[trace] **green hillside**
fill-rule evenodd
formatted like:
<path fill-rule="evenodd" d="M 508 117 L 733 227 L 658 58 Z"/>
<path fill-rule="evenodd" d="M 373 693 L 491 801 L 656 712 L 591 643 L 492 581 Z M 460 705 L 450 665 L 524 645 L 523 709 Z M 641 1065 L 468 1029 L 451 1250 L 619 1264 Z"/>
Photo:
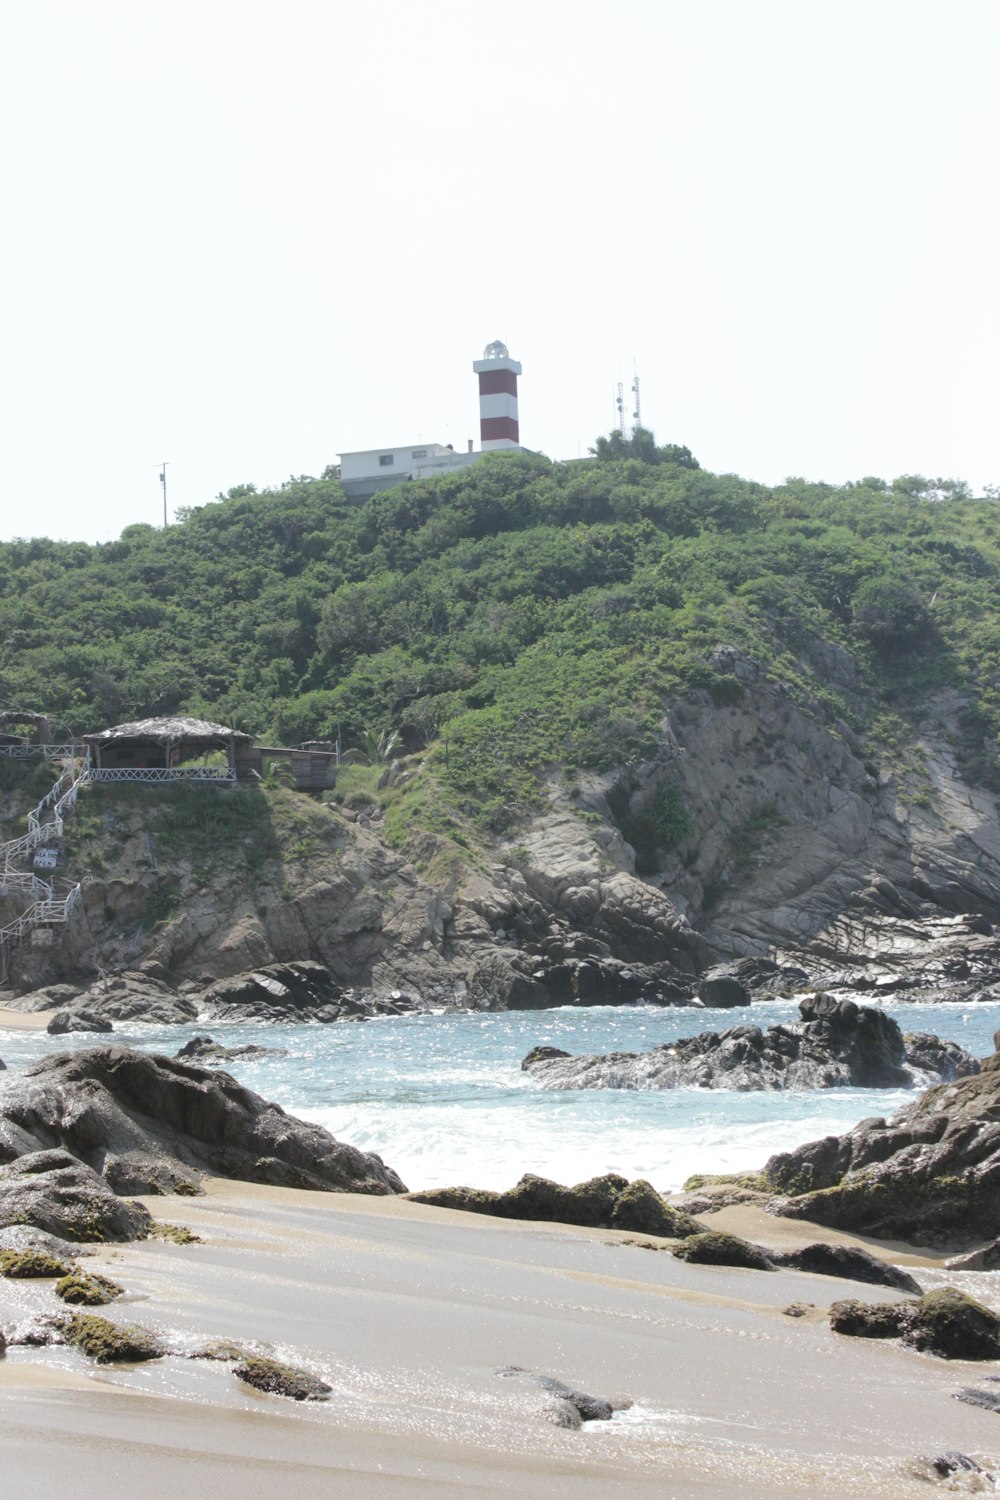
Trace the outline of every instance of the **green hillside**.
<path fill-rule="evenodd" d="M 907 730 L 932 688 L 960 689 L 953 729 L 967 777 L 996 787 L 1000 692 L 1000 505 L 950 481 L 868 479 L 840 488 L 793 479 L 775 488 L 699 469 L 684 448 L 658 449 L 647 438 L 633 445 L 603 439 L 595 462 L 558 464 L 530 454 L 493 455 L 460 474 L 398 486 L 357 509 L 345 502 L 336 480 L 299 478 L 264 494 L 242 485 L 162 531 L 138 524 L 104 546 L 36 540 L 0 544 L 0 699 L 50 712 L 65 730 L 84 731 L 143 715 L 182 711 L 235 723 L 285 744 L 341 732 L 345 746 L 361 743 L 366 733 L 398 729 L 404 750 L 431 749 L 426 763 L 483 827 L 504 828 L 532 801 L 544 768 L 609 770 L 650 753 L 665 700 L 696 685 L 725 702 L 746 691 L 712 653 L 727 644 L 751 656 L 815 714 L 869 734 L 873 752 L 905 753 Z M 831 669 L 831 646 L 850 651 L 858 672 Z"/>

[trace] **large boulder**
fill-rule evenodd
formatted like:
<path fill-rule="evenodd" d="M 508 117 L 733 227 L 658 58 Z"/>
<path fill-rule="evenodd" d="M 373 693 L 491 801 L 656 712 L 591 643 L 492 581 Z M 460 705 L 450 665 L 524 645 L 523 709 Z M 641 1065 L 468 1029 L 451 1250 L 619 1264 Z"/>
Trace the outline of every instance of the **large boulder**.
<path fill-rule="evenodd" d="M 76 1032 L 99 1033 L 110 1033 L 114 1029 L 111 1021 L 87 1008 L 81 1008 L 72 1011 L 62 1010 L 53 1015 L 47 1024 L 46 1031 L 52 1035 L 61 1035 Z"/>
<path fill-rule="evenodd" d="M 747 1006 L 752 1002 L 748 988 L 730 967 L 719 967 L 706 973 L 701 979 L 698 989 L 698 997 L 705 1006 L 711 1008 L 727 1008 Z"/>
<path fill-rule="evenodd" d="M 866 1283 L 885 1286 L 917 1295 L 921 1294 L 922 1289 L 917 1281 L 904 1270 L 873 1255 L 859 1246 L 815 1242 L 808 1245 L 785 1251 L 768 1250 L 768 1254 L 776 1266 Z"/>
<path fill-rule="evenodd" d="M 63 1149 L 31 1151 L 0 1169 L 0 1226 L 26 1225 L 66 1241 L 123 1241 L 146 1237 L 152 1221 L 145 1207 L 118 1198 L 96 1172 Z"/>
<path fill-rule="evenodd" d="M 835 1303 L 830 1310 L 830 1323 L 834 1331 L 845 1335 L 876 1338 L 898 1337 L 910 1347 L 948 1359 L 994 1360 L 1000 1357 L 1000 1318 L 976 1300 L 951 1287 L 930 1292 L 915 1301 L 895 1304 L 865 1304 L 854 1301 Z"/>
<path fill-rule="evenodd" d="M 99 1172 L 120 1193 L 196 1192 L 200 1172 L 285 1186 L 380 1194 L 406 1191 L 401 1179 L 376 1156 L 337 1141 L 322 1127 L 295 1119 L 218 1070 L 125 1048 L 108 1047 L 55 1055 L 31 1066 L 0 1091 L 0 1160 L 10 1161 L 29 1152 L 60 1148 Z"/>
<path fill-rule="evenodd" d="M 713 1087 L 745 1091 L 855 1087 L 911 1087 L 977 1073 L 979 1062 L 955 1043 L 920 1035 L 917 1062 L 912 1062 L 907 1043 L 895 1021 L 880 1010 L 816 994 L 800 1001 L 801 1022 L 767 1028 L 743 1025 L 720 1032 L 706 1032 L 656 1047 L 648 1052 L 573 1056 L 554 1048 L 533 1048 L 521 1066 L 545 1090 L 610 1088 L 631 1089 L 665 1089 L 685 1087 Z"/>
<path fill-rule="evenodd" d="M 829 1136 L 768 1160 L 765 1174 L 780 1197 L 768 1205 L 771 1212 L 864 1234 L 931 1244 L 977 1245 L 1000 1234 L 1000 1072 L 993 1070 L 932 1087 L 887 1120 L 878 1117 L 865 1120 L 841 1137 Z"/>

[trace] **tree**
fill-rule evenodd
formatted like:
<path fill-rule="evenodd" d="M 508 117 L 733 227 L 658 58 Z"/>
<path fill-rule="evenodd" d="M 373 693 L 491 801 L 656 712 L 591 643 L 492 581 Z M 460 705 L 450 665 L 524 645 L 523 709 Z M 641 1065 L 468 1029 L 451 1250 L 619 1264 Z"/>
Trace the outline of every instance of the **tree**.
<path fill-rule="evenodd" d="M 610 462 L 633 458 L 650 465 L 671 464 L 692 469 L 699 469 L 700 465 L 686 446 L 671 444 L 657 446 L 652 431 L 641 427 L 635 427 L 630 438 L 624 438 L 619 430 L 615 430 L 607 437 L 599 436 L 594 446 L 588 451 L 600 462 Z"/>
<path fill-rule="evenodd" d="M 361 745 L 348 750 L 343 758 L 346 763 L 360 762 L 367 765 L 385 764 L 391 760 L 400 742 L 400 736 L 398 730 L 383 729 L 379 734 L 374 730 L 366 728 L 363 732 Z"/>
<path fill-rule="evenodd" d="M 929 612 L 916 588 L 904 578 L 886 573 L 870 577 L 860 584 L 852 599 L 852 615 L 856 626 L 880 653 L 888 657 L 899 656 L 919 645 L 928 637 L 932 627 Z"/>

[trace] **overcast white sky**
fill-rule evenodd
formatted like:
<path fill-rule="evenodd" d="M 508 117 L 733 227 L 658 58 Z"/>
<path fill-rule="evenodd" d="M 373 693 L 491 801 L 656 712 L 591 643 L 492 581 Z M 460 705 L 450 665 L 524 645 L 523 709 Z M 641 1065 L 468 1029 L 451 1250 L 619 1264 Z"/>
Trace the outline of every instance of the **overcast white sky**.
<path fill-rule="evenodd" d="M 201 504 L 232 485 L 320 473 L 342 450 L 479 436 L 473 361 L 498 336 L 521 362 L 521 441 L 556 458 L 574 457 L 611 426 L 614 383 L 640 374 L 644 421 L 662 441 L 686 442 L 706 467 L 775 482 L 792 473 L 833 481 L 914 471 L 1000 484 L 999 4 L 989 0 L 641 0 L 622 7 L 590 0 L 350 0 L 7 0 L 0 8 L 0 122 L 4 139 L 0 302 L 0 535 L 107 540 L 131 522 L 163 519 L 157 465 L 167 458 L 170 506 Z"/>

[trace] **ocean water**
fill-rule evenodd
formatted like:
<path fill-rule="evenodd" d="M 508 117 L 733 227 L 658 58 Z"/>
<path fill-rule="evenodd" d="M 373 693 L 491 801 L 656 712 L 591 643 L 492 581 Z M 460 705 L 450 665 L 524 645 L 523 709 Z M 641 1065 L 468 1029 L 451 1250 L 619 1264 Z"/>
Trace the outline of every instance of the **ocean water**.
<path fill-rule="evenodd" d="M 172 1055 L 191 1035 L 208 1033 L 227 1046 L 250 1042 L 287 1049 L 287 1056 L 230 1064 L 228 1069 L 244 1084 L 296 1115 L 322 1124 L 340 1139 L 382 1156 L 412 1189 L 461 1184 L 504 1189 L 528 1170 L 568 1184 L 608 1171 L 648 1178 L 659 1191 L 677 1190 L 691 1173 L 756 1169 L 772 1154 L 827 1134 L 843 1132 L 865 1117 L 890 1114 L 914 1095 L 908 1090 L 841 1089 L 798 1093 L 739 1093 L 721 1090 L 543 1092 L 520 1069 L 521 1058 L 535 1045 L 553 1045 L 575 1053 L 634 1051 L 734 1024 L 770 1025 L 799 1019 L 795 1001 L 770 1001 L 732 1012 L 633 1006 L 493 1014 L 423 1015 L 328 1026 L 272 1027 L 213 1024 L 173 1028 L 120 1024 L 113 1038 L 77 1035 L 66 1038 L 0 1029 L 0 1056 L 13 1073 L 37 1058 L 60 1050 L 116 1042 Z M 935 1032 L 982 1056 L 993 1051 L 993 1034 L 1000 1025 L 1000 1005 L 886 1005 L 905 1031 Z"/>

